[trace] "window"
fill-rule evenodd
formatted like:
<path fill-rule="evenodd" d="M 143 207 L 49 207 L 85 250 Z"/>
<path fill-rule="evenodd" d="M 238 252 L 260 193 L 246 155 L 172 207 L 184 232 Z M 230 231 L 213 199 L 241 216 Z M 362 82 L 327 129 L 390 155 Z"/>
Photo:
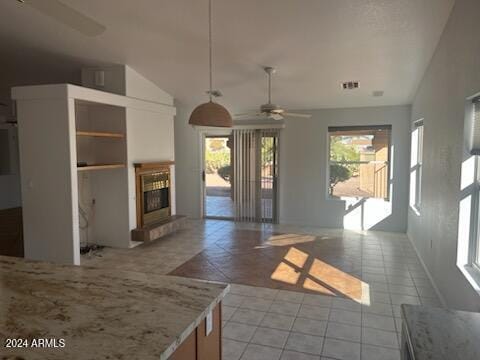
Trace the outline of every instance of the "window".
<path fill-rule="evenodd" d="M 391 126 L 352 126 L 350 127 L 329 127 L 329 195 L 335 197 L 346 197 L 379 198 L 387 199 L 389 195 L 389 177 L 390 146 Z"/>
<path fill-rule="evenodd" d="M 480 171 L 479 166 L 480 158 L 479 160 L 480 150 L 480 98 L 473 99 L 473 118 L 471 150 L 471 154 L 474 155 L 473 167 L 474 167 L 473 175 L 474 183 L 472 187 L 472 197 L 473 203 L 472 209 L 474 209 L 473 214 L 474 231 L 471 232 L 471 240 L 470 263 L 480 272 L 480 195 Z"/>
<path fill-rule="evenodd" d="M 457 265 L 466 278 L 476 291 L 480 293 L 480 97 L 478 97 L 468 103 L 466 120 L 469 122 L 465 124 L 465 133 L 469 152 L 462 163 L 461 173 L 459 211 L 458 230 Z"/>
<path fill-rule="evenodd" d="M 423 135 L 424 129 L 423 120 L 419 120 L 414 123 L 413 128 L 411 135 L 411 154 L 410 177 L 410 198 L 409 202 L 410 206 L 415 212 L 419 213 L 421 204 L 421 194 L 422 172 L 423 144 Z"/>

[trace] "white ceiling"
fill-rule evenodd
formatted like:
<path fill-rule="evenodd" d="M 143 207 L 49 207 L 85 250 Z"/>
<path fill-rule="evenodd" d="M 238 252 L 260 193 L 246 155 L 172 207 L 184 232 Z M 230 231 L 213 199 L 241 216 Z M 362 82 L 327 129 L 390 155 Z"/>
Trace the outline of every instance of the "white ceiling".
<path fill-rule="evenodd" d="M 277 67 L 273 88 L 273 101 L 291 109 L 305 109 L 406 104 L 410 102 L 432 55 L 455 0 L 217 0 L 213 2 L 214 20 L 214 87 L 223 91 L 224 97 L 220 101 L 235 112 L 253 109 L 266 101 L 266 79 L 261 67 L 267 65 Z M 67 4 L 90 16 L 107 27 L 107 31 L 96 38 L 87 37 L 14 0 L 0 0 L 0 41 L 3 60 L 18 61 L 18 67 L 27 65 L 33 60 L 73 69 L 83 64 L 110 63 L 127 63 L 183 103 L 194 104 L 206 99 L 203 92 L 208 88 L 207 0 L 61 0 Z M 362 84 L 359 90 L 347 92 L 340 89 L 340 81 L 357 79 Z M 380 98 L 372 97 L 371 92 L 384 89 L 385 95 Z"/>

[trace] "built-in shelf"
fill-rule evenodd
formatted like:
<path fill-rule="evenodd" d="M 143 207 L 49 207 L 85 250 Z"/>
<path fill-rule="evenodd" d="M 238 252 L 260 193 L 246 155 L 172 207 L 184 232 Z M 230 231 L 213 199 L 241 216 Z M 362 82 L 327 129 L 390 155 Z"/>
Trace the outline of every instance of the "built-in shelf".
<path fill-rule="evenodd" d="M 123 138 L 126 136 L 122 133 L 103 132 L 85 131 L 77 131 L 76 134 L 77 136 L 96 137 L 115 138 Z"/>
<path fill-rule="evenodd" d="M 98 170 L 109 169 L 124 168 L 125 166 L 125 164 L 94 164 L 96 165 L 81 166 L 77 167 L 77 170 L 80 171 L 87 171 Z"/>

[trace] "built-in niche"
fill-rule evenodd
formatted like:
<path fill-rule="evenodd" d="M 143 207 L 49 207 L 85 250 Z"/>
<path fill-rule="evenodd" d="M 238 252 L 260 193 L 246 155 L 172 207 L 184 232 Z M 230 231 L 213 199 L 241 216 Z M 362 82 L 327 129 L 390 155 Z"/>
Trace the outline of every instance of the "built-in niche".
<path fill-rule="evenodd" d="M 124 235 L 129 233 L 118 223 L 118 219 L 124 219 L 128 210 L 128 185 L 126 163 L 127 154 L 126 145 L 126 108 L 81 101 L 77 101 L 75 105 L 76 151 L 76 162 L 77 168 L 79 225 L 80 243 L 81 249 L 86 250 L 92 246 L 101 245 L 119 247 L 128 247 L 129 238 Z"/>

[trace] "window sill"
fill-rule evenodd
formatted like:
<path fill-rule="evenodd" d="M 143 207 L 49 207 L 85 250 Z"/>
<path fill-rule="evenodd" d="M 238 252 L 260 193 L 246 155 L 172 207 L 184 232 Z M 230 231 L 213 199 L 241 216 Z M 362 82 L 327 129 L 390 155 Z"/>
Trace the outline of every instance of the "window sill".
<path fill-rule="evenodd" d="M 480 295 L 480 270 L 477 269 L 469 265 L 457 265 L 460 270 L 466 279 L 478 294 Z"/>
<path fill-rule="evenodd" d="M 339 197 L 328 195 L 327 196 L 327 200 L 336 201 L 346 201 L 357 200 L 355 201 L 370 199 L 367 197 L 356 197 L 352 196 L 352 197 L 345 196 Z"/>
<path fill-rule="evenodd" d="M 354 201 L 381 200 L 387 202 L 391 201 L 388 199 L 390 198 L 383 198 L 367 197 L 363 197 L 347 196 L 337 197 L 329 195 L 327 195 L 326 200 L 337 201 Z"/>

